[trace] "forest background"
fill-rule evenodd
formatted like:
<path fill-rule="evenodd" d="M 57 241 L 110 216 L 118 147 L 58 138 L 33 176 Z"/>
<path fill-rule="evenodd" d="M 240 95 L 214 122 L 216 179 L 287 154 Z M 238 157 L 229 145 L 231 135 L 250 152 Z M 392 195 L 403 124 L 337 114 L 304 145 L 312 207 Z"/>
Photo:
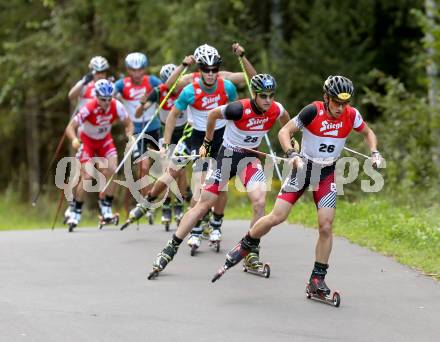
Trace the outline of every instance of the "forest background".
<path fill-rule="evenodd" d="M 356 207 L 356 213 L 364 213 L 355 229 L 375 232 L 378 242 L 386 235 L 396 246 L 384 249 L 364 237 L 354 241 L 399 257 L 398 246 L 406 249 L 405 241 L 413 244 L 416 252 L 426 248 L 431 254 L 421 256 L 440 259 L 439 171 L 440 167 L 440 112 L 438 100 L 438 64 L 440 60 L 440 5 L 435 0 L 339 0 L 296 0 L 152 1 L 148 0 L 108 1 L 101 0 L 39 1 L 10 0 L 0 2 L 0 161 L 0 210 L 3 230 L 47 225 L 53 215 L 53 205 L 58 195 L 51 176 L 45 187 L 42 208 L 32 209 L 29 204 L 39 187 L 73 109 L 67 98 L 68 90 L 86 73 L 89 60 L 93 55 L 103 55 L 109 60 L 112 74 L 118 79 L 124 72 L 124 57 L 132 51 L 143 51 L 149 58 L 148 72 L 157 75 L 161 65 L 168 63 L 179 64 L 184 56 L 192 53 L 197 46 L 207 43 L 216 47 L 224 58 L 223 69 L 240 71 L 238 61 L 231 52 L 231 44 L 238 40 L 246 49 L 246 54 L 258 71 L 274 74 L 278 84 L 277 98 L 293 116 L 305 105 L 321 98 L 323 80 L 329 75 L 341 74 L 353 80 L 356 90 L 353 104 L 378 135 L 380 151 L 388 163 L 382 172 L 386 185 L 379 194 L 361 192 L 359 182 L 351 184 L 343 197 L 339 199 L 338 226 L 343 236 L 343 221 L 355 219 L 343 216 Z M 353 134 L 346 144 L 352 148 L 369 154 L 360 136 Z M 313 209 L 295 219 L 310 225 L 316 225 Z M 438 276 L 439 262 L 431 266 L 408 262 Z M 270 136 L 277 153 L 281 151 L 274 131 Z M 65 143 L 61 156 L 69 156 L 69 144 Z M 37 223 L 32 222 L 32 217 L 44 220 Z M 241 89 L 242 96 L 246 96 L 246 89 Z"/>

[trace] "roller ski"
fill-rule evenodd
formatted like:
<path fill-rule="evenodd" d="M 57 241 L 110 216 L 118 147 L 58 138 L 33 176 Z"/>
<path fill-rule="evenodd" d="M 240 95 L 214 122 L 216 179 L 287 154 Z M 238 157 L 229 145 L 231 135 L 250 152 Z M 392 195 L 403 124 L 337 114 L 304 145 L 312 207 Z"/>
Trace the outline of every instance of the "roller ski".
<path fill-rule="evenodd" d="M 161 271 L 162 272 L 165 269 L 169 262 L 173 260 L 174 256 L 177 252 L 179 247 L 173 240 L 169 240 L 167 243 L 166 247 L 158 254 L 154 262 L 153 263 L 153 270 L 149 273 L 148 278 L 148 280 L 151 280 L 157 277 Z"/>
<path fill-rule="evenodd" d="M 261 276 L 265 278 L 269 278 L 270 276 L 270 265 L 267 263 L 262 263 L 259 259 L 259 255 L 258 251 L 251 251 L 245 258 L 243 262 L 243 271 L 248 273 L 257 275 Z"/>
<path fill-rule="evenodd" d="M 222 224 L 223 220 L 223 215 L 218 215 L 214 213 L 213 214 L 209 221 L 209 226 L 210 230 L 209 237 L 210 246 L 214 248 L 214 250 L 218 253 L 220 249 L 220 245 L 222 237 L 220 228 Z"/>
<path fill-rule="evenodd" d="M 105 200 L 99 200 L 98 202 L 100 211 L 99 220 L 99 229 L 101 229 L 106 225 L 112 224 L 117 225 L 119 224 L 119 213 L 113 214 L 111 206 L 111 201 Z"/>
<path fill-rule="evenodd" d="M 70 211 L 70 215 L 66 222 L 68 226 L 68 230 L 69 232 L 73 232 L 74 228 L 76 228 L 79 223 L 81 219 L 81 210 L 75 209 L 71 209 Z"/>
<path fill-rule="evenodd" d="M 165 228 L 165 231 L 169 231 L 172 217 L 172 211 L 170 206 L 169 203 L 165 203 L 162 208 L 162 214 L 161 221 Z"/>
<path fill-rule="evenodd" d="M 188 242 L 187 242 L 190 248 L 191 248 L 190 253 L 191 256 L 195 256 L 197 249 L 200 247 L 201 243 L 201 238 L 200 234 L 191 234 L 189 238 L 188 237 Z"/>
<path fill-rule="evenodd" d="M 250 253 L 250 249 L 247 243 L 243 239 L 231 250 L 227 253 L 226 258 L 224 265 L 220 268 L 211 280 L 213 283 L 222 277 L 227 270 L 237 264 Z"/>
<path fill-rule="evenodd" d="M 148 212 L 148 208 L 147 208 L 141 204 L 137 204 L 135 208 L 134 208 L 129 212 L 129 216 L 126 222 L 121 226 L 120 230 L 124 230 L 126 228 L 132 223 L 139 220 L 144 214 Z"/>
<path fill-rule="evenodd" d="M 64 213 L 64 215 L 63 224 L 67 224 L 68 221 L 70 217 L 71 209 L 72 211 L 73 202 L 70 202 Z"/>
<path fill-rule="evenodd" d="M 119 213 L 117 213 L 110 217 L 105 218 L 104 216 L 100 215 L 99 216 L 99 224 L 98 228 L 101 229 L 106 225 L 108 225 L 112 224 L 117 226 L 119 223 Z"/>
<path fill-rule="evenodd" d="M 335 291 L 332 293 L 325 283 L 324 277 L 320 276 L 311 276 L 310 281 L 307 283 L 305 292 L 308 299 L 312 299 L 312 298 L 335 307 L 339 307 L 341 301 L 339 292 Z"/>
<path fill-rule="evenodd" d="M 221 237 L 221 233 L 220 229 L 212 229 L 209 236 L 209 244 L 211 248 L 212 246 L 217 253 L 218 253 L 220 249 Z"/>

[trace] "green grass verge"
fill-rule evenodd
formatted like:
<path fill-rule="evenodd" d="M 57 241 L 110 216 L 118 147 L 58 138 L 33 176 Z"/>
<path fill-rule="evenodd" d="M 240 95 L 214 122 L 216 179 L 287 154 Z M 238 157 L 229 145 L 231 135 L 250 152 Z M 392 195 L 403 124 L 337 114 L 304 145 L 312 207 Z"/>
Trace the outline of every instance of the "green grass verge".
<path fill-rule="evenodd" d="M 395 205 L 389 200 L 381 196 L 370 195 L 358 201 L 350 202 L 339 197 L 334 225 L 334 234 L 346 238 L 352 242 L 391 257 L 403 264 L 407 265 L 435 278 L 440 281 L 440 208 L 421 209 Z M 295 223 L 314 228 L 318 227 L 315 205 L 307 193 L 293 208 L 287 220 L 291 223 Z M 226 213 L 227 218 L 241 219 L 251 217 L 252 210 L 239 192 L 229 203 Z M 268 195 L 268 202 L 266 206 L 266 212 L 270 212 L 273 207 L 275 195 Z"/>
<path fill-rule="evenodd" d="M 440 280 L 440 211 L 438 207 L 428 209 L 407 207 L 393 204 L 389 199 L 378 195 L 370 195 L 360 200 L 351 202 L 339 197 L 334 225 L 334 234 L 348 239 L 352 242 L 394 258 L 399 262 L 415 268 Z M 0 230 L 38 229 L 51 227 L 56 209 L 57 199 L 41 198 L 36 209 L 27 204 L 21 203 L 13 195 L 3 194 L 0 198 Z M 308 227 L 316 227 L 317 223 L 316 210 L 310 195 L 306 194 L 293 208 L 288 219 L 290 223 L 298 223 Z M 230 187 L 230 194 L 225 215 L 227 219 L 250 219 L 253 214 L 245 193 L 239 192 Z M 97 210 L 86 210 L 80 226 L 97 226 Z M 271 210 L 277 193 L 272 191 L 267 197 L 266 213 Z M 65 202 L 57 221 L 56 228 L 66 228 L 61 223 Z M 122 218 L 126 216 L 122 210 Z"/>

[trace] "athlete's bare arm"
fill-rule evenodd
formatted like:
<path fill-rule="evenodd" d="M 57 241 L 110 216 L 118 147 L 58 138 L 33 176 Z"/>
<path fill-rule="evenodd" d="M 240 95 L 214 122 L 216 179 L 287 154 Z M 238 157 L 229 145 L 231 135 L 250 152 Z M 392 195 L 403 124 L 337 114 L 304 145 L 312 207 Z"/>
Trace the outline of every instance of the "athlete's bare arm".
<path fill-rule="evenodd" d="M 195 58 L 191 55 L 187 56 L 185 56 L 185 57 L 180 65 L 176 68 L 170 76 L 165 83 L 169 90 L 171 88 L 185 67 L 185 66 L 189 66 L 195 63 Z M 192 82 L 193 78 L 192 74 L 187 74 L 182 77 L 179 82 L 176 86 L 177 90 L 184 87 Z"/>
<path fill-rule="evenodd" d="M 126 136 L 129 140 L 133 137 L 134 131 L 134 127 L 133 122 L 129 119 L 131 118 L 127 117 L 122 122 L 125 128 L 125 132 Z"/>
<path fill-rule="evenodd" d="M 76 151 L 80 146 L 81 143 L 76 133 L 79 126 L 78 122 L 73 118 L 69 123 L 65 130 L 67 138 L 71 140 L 72 146 Z"/>
<path fill-rule="evenodd" d="M 143 104 L 141 103 L 136 107 L 135 116 L 137 118 L 141 117 L 144 111 L 148 109 L 154 103 L 150 101 L 148 101 Z"/>
<path fill-rule="evenodd" d="M 208 112 L 207 125 L 206 129 L 205 138 L 208 141 L 212 141 L 214 134 L 216 122 L 216 120 L 220 119 L 224 119 L 221 113 L 221 108 L 218 107 Z"/>
<path fill-rule="evenodd" d="M 173 132 L 175 127 L 177 118 L 181 113 L 181 111 L 174 106 L 168 115 L 165 125 L 164 140 L 164 144 L 170 144 L 172 135 Z"/>
<path fill-rule="evenodd" d="M 289 114 L 285 109 L 284 112 L 279 118 L 280 122 L 283 127 L 289 122 L 290 118 Z"/>
<path fill-rule="evenodd" d="M 377 151 L 377 138 L 375 134 L 368 125 L 364 122 L 365 125 L 361 131 L 358 132 L 363 135 L 366 143 L 368 146 L 371 152 L 376 151 Z"/>
<path fill-rule="evenodd" d="M 68 94 L 68 97 L 71 102 L 72 103 L 73 103 L 77 100 L 81 93 L 82 87 L 83 89 L 84 83 L 81 81 L 79 81 L 71 88 Z"/>
<path fill-rule="evenodd" d="M 294 145 L 293 147 L 291 141 L 291 136 L 293 136 L 297 131 L 298 133 L 299 129 L 296 125 L 293 120 L 289 120 L 287 124 L 283 126 L 279 132 L 278 136 L 280 143 L 281 146 L 284 152 L 286 152 L 290 150 L 295 150 L 295 149 Z M 300 157 L 297 156 L 290 160 L 290 162 L 291 166 L 297 168 L 302 168 L 303 166 L 303 162 Z"/>
<path fill-rule="evenodd" d="M 297 132 L 299 131 L 299 129 L 295 124 L 293 120 L 291 120 L 287 122 L 287 124 L 282 127 L 278 134 L 279 141 L 282 148 L 285 152 L 290 149 L 294 148 L 291 143 L 291 136 Z"/>

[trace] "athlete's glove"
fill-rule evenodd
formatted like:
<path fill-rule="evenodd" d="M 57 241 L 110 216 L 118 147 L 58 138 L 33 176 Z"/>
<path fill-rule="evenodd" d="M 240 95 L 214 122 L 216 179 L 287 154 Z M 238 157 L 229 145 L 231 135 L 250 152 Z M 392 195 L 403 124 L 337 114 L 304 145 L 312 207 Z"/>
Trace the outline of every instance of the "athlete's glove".
<path fill-rule="evenodd" d="M 379 168 L 382 162 L 382 157 L 379 151 L 375 150 L 377 151 L 372 151 L 371 158 L 373 168 Z"/>
<path fill-rule="evenodd" d="M 212 141 L 207 141 L 209 140 L 204 139 L 203 143 L 199 150 L 200 158 L 209 157 L 211 153 Z"/>
<path fill-rule="evenodd" d="M 86 85 L 93 80 L 93 74 L 91 73 L 89 73 L 85 75 L 82 80 L 83 81 L 83 85 Z"/>
<path fill-rule="evenodd" d="M 294 151 L 297 153 L 299 153 L 300 149 L 300 146 L 298 142 L 293 135 L 290 140 L 292 146 Z"/>
<path fill-rule="evenodd" d="M 296 151 L 294 148 L 293 148 L 286 150 L 286 157 L 290 159 L 289 161 L 292 167 L 297 168 L 295 169 L 300 169 L 304 166 L 304 162 L 303 162 L 301 157 L 300 156 Z"/>
<path fill-rule="evenodd" d="M 77 138 L 75 138 L 71 141 L 73 142 L 71 143 L 73 148 L 76 150 L 78 150 L 79 149 L 81 145 L 81 141 Z"/>

